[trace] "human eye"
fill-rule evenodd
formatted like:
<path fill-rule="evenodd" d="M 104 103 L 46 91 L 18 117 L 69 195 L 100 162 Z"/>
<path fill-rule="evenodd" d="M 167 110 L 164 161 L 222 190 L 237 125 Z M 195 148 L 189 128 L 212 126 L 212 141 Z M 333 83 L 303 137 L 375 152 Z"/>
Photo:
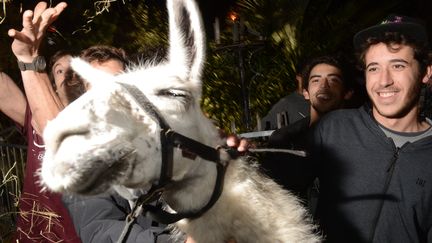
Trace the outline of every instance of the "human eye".
<path fill-rule="evenodd" d="M 55 69 L 55 74 L 60 75 L 64 73 L 64 70 L 60 68 L 56 70 Z"/>
<path fill-rule="evenodd" d="M 403 64 L 398 63 L 393 65 L 393 69 L 397 70 L 401 70 L 405 68 L 405 65 Z"/>
<path fill-rule="evenodd" d="M 330 82 L 335 83 L 340 83 L 343 81 L 338 77 L 331 77 L 329 80 Z"/>
<path fill-rule="evenodd" d="M 318 83 L 319 82 L 319 78 L 314 78 L 309 81 L 311 83 Z"/>
<path fill-rule="evenodd" d="M 370 73 L 373 73 L 378 71 L 378 67 L 374 66 L 369 66 L 371 67 L 368 67 L 366 71 Z"/>

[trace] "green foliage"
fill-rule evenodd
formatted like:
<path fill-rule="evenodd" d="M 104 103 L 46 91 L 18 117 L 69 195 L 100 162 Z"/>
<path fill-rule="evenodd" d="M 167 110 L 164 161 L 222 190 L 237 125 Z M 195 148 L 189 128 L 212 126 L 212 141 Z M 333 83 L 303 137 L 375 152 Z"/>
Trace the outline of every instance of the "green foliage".
<path fill-rule="evenodd" d="M 155 6 L 151 6 L 143 4 L 139 4 L 135 6 L 128 5 L 128 9 L 131 15 L 131 19 L 135 27 L 135 31 L 132 31 L 129 36 L 131 40 L 131 45 L 134 50 L 138 52 L 144 53 L 150 50 L 156 50 L 166 48 L 168 45 L 168 36 L 167 13 L 165 8 L 156 8 Z"/>
<path fill-rule="evenodd" d="M 254 119 L 256 115 L 263 117 L 273 104 L 281 98 L 294 90 L 296 86 L 294 82 L 296 73 L 300 71 L 295 68 L 310 57 L 326 54 L 341 54 L 354 61 L 352 45 L 352 36 L 359 30 L 378 21 L 383 16 L 383 12 L 390 11 L 398 5 L 398 1 L 390 1 L 374 2 L 372 9 L 368 1 L 306 0 L 237 0 L 238 10 L 245 26 L 260 32 L 266 41 L 263 48 L 256 50 L 248 50 L 244 52 L 245 62 L 249 64 L 246 68 L 246 75 L 251 114 Z M 210 51 L 205 78 L 204 100 L 203 105 L 208 114 L 215 119 L 222 128 L 229 130 L 231 122 L 235 122 L 237 126 L 236 132 L 249 130 L 245 127 L 243 119 L 242 100 L 240 83 L 239 70 L 232 69 L 240 63 L 235 58 L 235 52 L 230 54 L 221 54 L 213 47 Z M 246 45 L 251 42 L 246 35 L 242 40 Z M 224 31 L 225 39 L 229 39 L 230 33 Z"/>
<path fill-rule="evenodd" d="M 227 132 L 243 132 L 247 131 L 244 119 L 244 100 L 241 83 L 239 67 L 239 54 L 232 50 L 222 52 L 212 45 L 210 48 L 204 75 L 203 100 L 202 105 L 207 114 L 217 122 L 217 124 Z M 285 94 L 294 88 L 294 84 L 290 80 L 285 69 L 280 67 L 286 65 L 285 56 L 267 44 L 260 47 L 242 50 L 245 69 L 245 85 L 249 92 L 249 98 L 251 114 L 252 118 L 257 114 L 261 116 L 271 104 L 275 103 L 281 95 Z M 236 131 L 230 130 L 232 121 L 236 124 Z M 255 127 L 255 121 L 251 124 Z"/>
<path fill-rule="evenodd" d="M 312 56 L 330 53 L 352 53 L 352 36 L 358 30 L 375 23 L 389 12 L 400 6 L 403 1 L 386 0 L 382 1 L 298 0 L 238 0 L 236 7 L 246 28 L 261 33 L 262 40 L 245 32 L 242 41 L 244 45 L 242 53 L 245 70 L 245 85 L 248 90 L 247 100 L 250 104 L 250 116 L 254 119 L 256 115 L 263 117 L 275 102 L 295 89 L 296 66 Z M 167 19 L 164 1 L 152 0 L 141 1 L 137 0 L 121 1 L 77 1 L 67 0 L 69 6 L 55 24 L 58 33 L 50 33 L 51 45 L 47 44 L 44 53 L 51 54 L 58 49 L 69 47 L 83 49 L 95 44 L 106 44 L 121 47 L 131 54 L 141 53 L 145 58 L 156 52 L 162 53 L 167 45 Z M 229 132 L 242 132 L 247 130 L 244 121 L 244 102 L 240 78 L 238 50 L 234 48 L 222 50 L 223 46 L 232 45 L 232 23 L 222 21 L 222 45 L 218 47 L 209 39 L 207 61 L 203 78 L 204 86 L 202 106 L 209 116 L 213 118 L 219 126 Z M 9 27 L 20 27 L 20 1 L 14 0 L 5 4 L 9 14 L 0 26 L 0 32 L 6 33 Z M 16 61 L 8 48 L 0 48 L 0 67 L 15 79 L 19 81 L 19 73 L 16 68 Z M 0 35 L 1 44 L 11 43 L 7 35 Z M 233 121 L 237 127 L 236 131 L 229 131 Z M 27 4 L 22 7 L 27 10 L 33 6 Z M 257 123 L 253 120 L 252 127 Z M 56 4 L 58 0 L 51 3 Z"/>

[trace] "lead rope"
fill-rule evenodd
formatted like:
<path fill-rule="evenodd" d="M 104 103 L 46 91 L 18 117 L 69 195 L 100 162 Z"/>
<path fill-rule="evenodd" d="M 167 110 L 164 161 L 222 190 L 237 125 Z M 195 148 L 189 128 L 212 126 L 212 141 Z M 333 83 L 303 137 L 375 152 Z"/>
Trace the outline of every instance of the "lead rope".
<path fill-rule="evenodd" d="M 265 148 L 249 148 L 247 151 L 255 153 L 269 152 L 276 153 L 274 152 L 283 153 L 287 153 L 302 157 L 306 157 L 307 155 L 306 151 L 300 150 L 283 149 Z"/>
<path fill-rule="evenodd" d="M 142 209 L 142 205 L 138 206 L 137 207 L 137 203 L 134 207 L 134 208 L 131 213 L 127 215 L 125 222 L 125 226 L 124 226 L 120 236 L 118 240 L 117 239 L 117 243 L 122 243 L 126 242 L 127 236 L 130 231 L 132 225 L 135 221 L 137 217 L 141 214 Z"/>
<path fill-rule="evenodd" d="M 127 216 L 125 222 L 125 226 L 124 226 L 120 236 L 116 243 L 125 243 L 126 241 L 132 225 L 135 221 L 138 216 L 142 213 L 143 209 L 143 205 L 154 201 L 158 199 L 161 195 L 164 189 L 163 187 L 159 188 L 155 188 L 151 189 L 149 193 L 142 196 L 137 199 L 134 206 L 132 210 Z"/>

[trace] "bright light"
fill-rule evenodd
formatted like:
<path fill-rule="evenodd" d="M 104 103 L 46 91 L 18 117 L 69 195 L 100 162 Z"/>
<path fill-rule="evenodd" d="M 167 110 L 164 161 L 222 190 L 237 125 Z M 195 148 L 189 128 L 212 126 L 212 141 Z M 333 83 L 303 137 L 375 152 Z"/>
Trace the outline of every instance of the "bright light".
<path fill-rule="evenodd" d="M 237 13 L 233 11 L 232 10 L 229 14 L 229 17 L 233 23 L 234 22 L 238 19 L 238 13 Z"/>

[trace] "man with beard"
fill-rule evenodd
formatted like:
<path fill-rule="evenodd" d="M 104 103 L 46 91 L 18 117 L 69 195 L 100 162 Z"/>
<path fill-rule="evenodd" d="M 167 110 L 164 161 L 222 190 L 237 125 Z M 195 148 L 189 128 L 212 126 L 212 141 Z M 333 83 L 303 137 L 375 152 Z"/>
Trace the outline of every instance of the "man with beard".
<path fill-rule="evenodd" d="M 351 83 L 350 70 L 341 59 L 331 56 L 321 56 L 310 60 L 306 65 L 302 73 L 303 87 L 303 94 L 306 100 L 310 100 L 310 115 L 290 125 L 277 130 L 270 136 L 267 147 L 272 148 L 295 150 L 301 154 L 294 154 L 279 152 L 267 153 L 262 166 L 268 175 L 285 188 L 296 194 L 306 201 L 311 184 L 309 179 L 312 175 L 313 169 L 307 161 L 306 154 L 307 136 L 311 126 L 315 124 L 324 114 L 336 109 L 343 108 L 346 101 L 351 98 L 353 92 Z"/>
<path fill-rule="evenodd" d="M 429 57 L 428 36 L 425 28 L 420 21 L 404 16 L 388 16 L 382 23 L 358 32 L 354 38 L 354 44 L 365 75 L 365 86 L 371 103 L 357 109 L 335 111 L 322 118 L 314 130 L 312 156 L 317 163 L 317 175 L 320 181 L 320 191 L 317 209 L 317 216 L 328 242 L 432 242 L 432 137 L 431 120 L 421 117 L 419 101 L 422 86 L 429 81 L 432 75 L 431 61 Z"/>

